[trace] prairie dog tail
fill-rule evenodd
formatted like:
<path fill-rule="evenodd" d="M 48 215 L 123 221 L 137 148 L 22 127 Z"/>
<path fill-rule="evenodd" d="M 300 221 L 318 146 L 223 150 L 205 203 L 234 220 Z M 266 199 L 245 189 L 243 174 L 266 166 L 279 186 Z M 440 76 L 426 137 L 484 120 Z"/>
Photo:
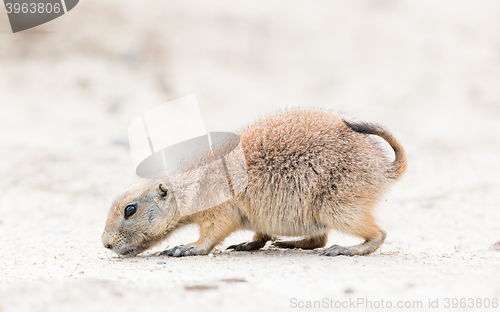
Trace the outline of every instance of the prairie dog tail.
<path fill-rule="evenodd" d="M 407 168 L 407 160 L 405 150 L 401 144 L 388 130 L 381 126 L 377 124 L 366 122 L 356 122 L 343 120 L 344 124 L 349 128 L 357 133 L 366 134 L 376 135 L 382 138 L 389 143 L 389 144 L 393 149 L 395 153 L 395 159 L 391 167 L 388 171 L 390 178 L 396 179 L 406 172 Z"/>

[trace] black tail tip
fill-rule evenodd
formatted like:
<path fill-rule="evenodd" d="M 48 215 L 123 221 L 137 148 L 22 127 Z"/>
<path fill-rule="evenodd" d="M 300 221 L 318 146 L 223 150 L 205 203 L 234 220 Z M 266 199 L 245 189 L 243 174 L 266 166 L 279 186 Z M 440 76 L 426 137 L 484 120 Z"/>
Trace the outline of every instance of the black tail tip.
<path fill-rule="evenodd" d="M 365 134 L 374 134 L 379 132 L 381 128 L 377 125 L 372 123 L 366 122 L 355 122 L 351 121 L 343 120 L 344 124 L 349 128 L 354 131 L 358 133 Z"/>

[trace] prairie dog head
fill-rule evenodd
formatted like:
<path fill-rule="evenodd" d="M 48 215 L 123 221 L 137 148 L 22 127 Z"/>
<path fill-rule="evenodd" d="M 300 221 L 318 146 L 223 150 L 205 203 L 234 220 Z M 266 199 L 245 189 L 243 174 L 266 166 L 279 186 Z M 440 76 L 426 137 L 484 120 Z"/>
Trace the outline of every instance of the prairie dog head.
<path fill-rule="evenodd" d="M 177 208 L 175 199 L 172 193 L 170 186 L 163 180 L 150 180 L 144 179 L 133 185 L 115 200 L 110 209 L 102 237 L 102 242 L 105 248 L 107 248 L 118 254 L 134 256 L 142 252 L 159 243 L 169 235 L 179 224 L 181 217 Z"/>

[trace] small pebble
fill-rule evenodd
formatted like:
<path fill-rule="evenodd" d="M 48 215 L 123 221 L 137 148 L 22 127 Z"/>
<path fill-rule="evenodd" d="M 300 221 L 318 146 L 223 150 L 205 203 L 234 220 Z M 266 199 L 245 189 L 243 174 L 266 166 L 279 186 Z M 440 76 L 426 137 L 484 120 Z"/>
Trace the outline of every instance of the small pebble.
<path fill-rule="evenodd" d="M 229 283 L 244 283 L 248 282 L 244 279 L 240 278 L 229 278 L 225 279 L 221 279 L 221 281 Z"/>
<path fill-rule="evenodd" d="M 215 285 L 194 285 L 192 286 L 184 286 L 185 290 L 192 291 L 200 291 L 216 289 L 219 287 Z"/>
<path fill-rule="evenodd" d="M 492 250 L 496 251 L 500 251 L 500 241 L 497 242 L 493 245 L 491 247 Z"/>
<path fill-rule="evenodd" d="M 161 262 L 157 262 L 157 264 L 162 265 L 167 263 L 164 261 L 159 261 Z"/>

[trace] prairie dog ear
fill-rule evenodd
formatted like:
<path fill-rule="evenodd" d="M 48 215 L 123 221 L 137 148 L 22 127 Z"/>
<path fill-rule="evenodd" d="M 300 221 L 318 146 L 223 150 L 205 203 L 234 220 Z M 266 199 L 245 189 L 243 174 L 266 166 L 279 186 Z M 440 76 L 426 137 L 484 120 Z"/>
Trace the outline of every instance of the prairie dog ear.
<path fill-rule="evenodd" d="M 169 190 L 165 184 L 160 182 L 157 187 L 157 191 L 160 196 L 165 197 L 169 194 Z"/>

